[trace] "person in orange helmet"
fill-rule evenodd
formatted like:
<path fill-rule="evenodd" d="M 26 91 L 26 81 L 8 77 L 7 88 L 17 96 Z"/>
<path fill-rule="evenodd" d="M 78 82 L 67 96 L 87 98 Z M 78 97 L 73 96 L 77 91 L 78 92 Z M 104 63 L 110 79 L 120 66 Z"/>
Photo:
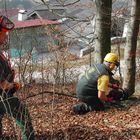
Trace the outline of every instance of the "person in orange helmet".
<path fill-rule="evenodd" d="M 8 60 L 3 53 L 3 45 L 7 43 L 7 33 L 11 31 L 14 27 L 14 23 L 10 21 L 7 17 L 1 15 L 0 18 L 0 120 L 1 121 L 4 114 L 7 114 L 16 120 L 17 125 L 21 128 L 22 136 L 23 140 L 34 140 L 34 131 L 32 125 L 31 118 L 29 112 L 27 108 L 17 97 L 13 96 L 14 93 L 21 88 L 21 84 L 14 82 L 15 72 L 12 68 L 9 61 Z M 2 124 L 0 121 L 0 134 L 0 138 L 2 138 Z"/>

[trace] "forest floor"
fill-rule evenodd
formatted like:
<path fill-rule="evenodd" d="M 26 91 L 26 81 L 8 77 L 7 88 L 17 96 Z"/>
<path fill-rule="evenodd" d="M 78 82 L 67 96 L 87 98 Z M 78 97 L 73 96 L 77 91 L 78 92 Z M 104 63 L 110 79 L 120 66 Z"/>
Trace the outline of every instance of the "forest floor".
<path fill-rule="evenodd" d="M 73 97 L 56 94 L 44 92 L 44 91 L 53 88 L 46 85 L 42 88 L 40 85 L 30 85 L 24 92 L 28 94 L 19 93 L 19 98 L 24 101 L 25 101 L 28 106 L 30 114 L 32 118 L 32 121 L 35 132 L 35 139 L 38 140 L 140 140 L 140 94 L 138 93 L 134 94 L 129 100 L 123 101 L 118 104 L 114 104 L 110 106 L 110 109 L 102 112 L 90 112 L 84 115 L 75 115 L 72 111 L 72 106 L 78 102 L 77 98 L 73 98 Z M 15 140 L 15 137 L 13 137 L 13 131 L 10 126 L 9 121 L 6 115 L 3 120 L 3 131 L 4 139 Z M 71 85 L 65 88 L 65 93 L 73 93 L 74 89 L 74 85 Z M 40 91 L 40 94 L 43 89 L 44 94 L 37 95 Z M 61 91 L 56 91 L 59 92 Z"/>

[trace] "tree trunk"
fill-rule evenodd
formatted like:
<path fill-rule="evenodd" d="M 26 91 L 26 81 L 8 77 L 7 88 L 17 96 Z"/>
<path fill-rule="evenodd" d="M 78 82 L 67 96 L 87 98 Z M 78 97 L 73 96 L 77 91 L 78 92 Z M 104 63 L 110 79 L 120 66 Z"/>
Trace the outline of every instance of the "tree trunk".
<path fill-rule="evenodd" d="M 135 83 L 136 67 L 136 55 L 137 41 L 139 29 L 140 17 L 140 0 L 132 0 L 131 15 L 128 26 L 128 31 L 126 41 L 127 41 L 126 44 L 124 54 L 124 60 L 125 64 L 124 71 L 124 75 L 123 88 L 129 89 L 128 90 L 130 95 L 132 95 L 135 91 Z"/>
<path fill-rule="evenodd" d="M 109 51 L 110 53 L 111 45 L 111 39 L 110 41 L 111 33 L 111 20 L 112 4 L 112 0 L 95 0 L 96 3 L 97 11 L 95 25 L 95 34 L 97 37 L 97 39 L 95 41 L 95 51 L 94 62 L 98 63 L 102 63 L 105 56 Z"/>

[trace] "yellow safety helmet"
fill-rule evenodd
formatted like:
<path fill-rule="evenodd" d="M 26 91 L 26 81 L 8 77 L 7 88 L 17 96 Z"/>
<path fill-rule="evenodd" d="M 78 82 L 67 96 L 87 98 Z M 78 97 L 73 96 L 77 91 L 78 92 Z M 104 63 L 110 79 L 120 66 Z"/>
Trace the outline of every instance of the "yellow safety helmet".
<path fill-rule="evenodd" d="M 117 54 L 113 53 L 109 53 L 105 56 L 104 61 L 111 63 L 113 63 L 117 66 L 119 66 L 120 62 L 119 64 L 119 56 Z"/>

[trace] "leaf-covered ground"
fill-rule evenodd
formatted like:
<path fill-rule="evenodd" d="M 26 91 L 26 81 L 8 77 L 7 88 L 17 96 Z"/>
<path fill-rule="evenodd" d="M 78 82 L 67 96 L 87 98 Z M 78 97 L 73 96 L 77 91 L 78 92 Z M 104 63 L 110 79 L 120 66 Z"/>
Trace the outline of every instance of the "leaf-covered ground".
<path fill-rule="evenodd" d="M 72 106 L 78 102 L 77 98 L 72 98 L 72 97 L 55 94 L 49 94 L 46 93 L 39 95 L 25 99 L 28 106 L 32 119 L 33 126 L 35 130 L 36 140 L 140 140 L 140 99 L 139 95 L 135 95 L 128 100 L 124 102 L 117 104 L 110 105 L 110 109 L 103 112 L 90 112 L 84 115 L 75 115 L 72 111 Z M 5 139 L 9 137 L 14 140 L 13 134 L 13 130 L 8 125 L 10 121 L 5 117 L 3 122 L 4 126 L 3 125 Z M 23 101 L 27 96 L 36 94 L 40 91 L 39 87 L 35 86 L 26 91 L 28 94 L 21 97 Z M 70 87 L 68 91 L 72 91 L 72 87 Z"/>

